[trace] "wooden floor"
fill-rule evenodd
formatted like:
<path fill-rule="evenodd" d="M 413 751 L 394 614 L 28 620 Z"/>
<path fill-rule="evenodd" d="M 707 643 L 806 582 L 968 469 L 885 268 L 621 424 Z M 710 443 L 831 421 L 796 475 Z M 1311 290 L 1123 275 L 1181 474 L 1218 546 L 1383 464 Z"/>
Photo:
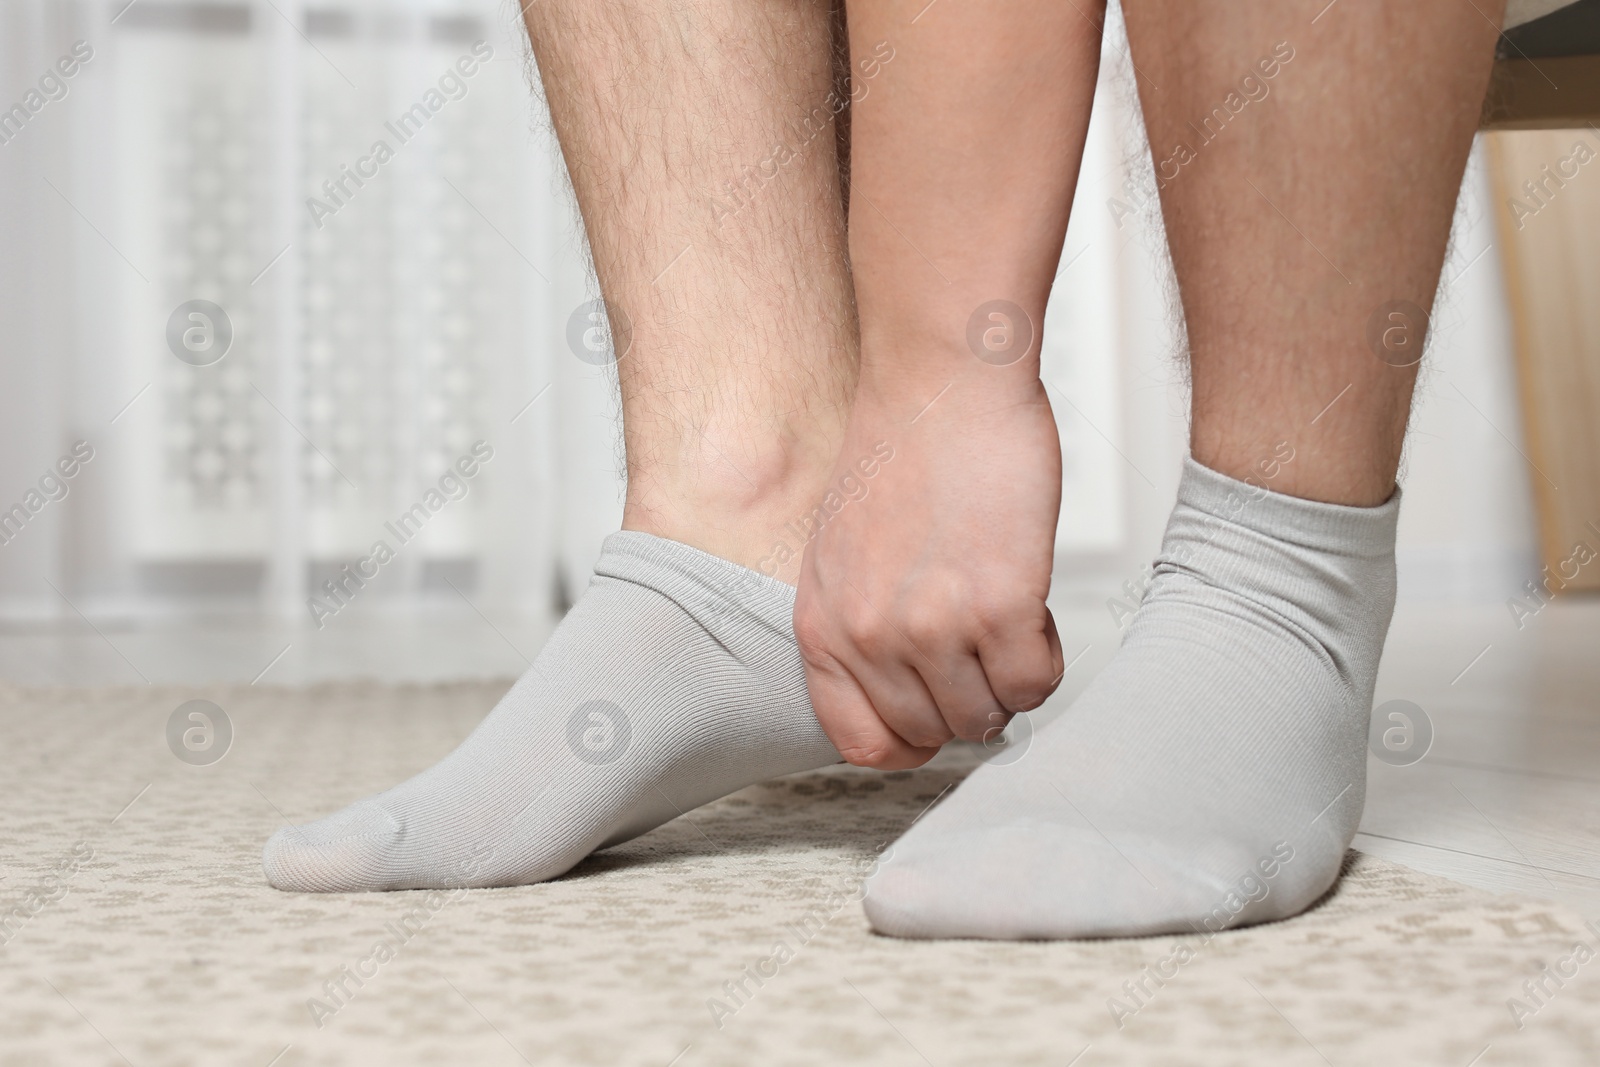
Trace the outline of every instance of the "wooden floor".
<path fill-rule="evenodd" d="M 1422 708 L 1433 724 L 1435 738 L 1427 756 L 1410 766 L 1391 766 L 1369 756 L 1369 800 L 1356 847 L 1383 858 L 1487 889 L 1557 898 L 1600 921 L 1600 599 L 1572 600 L 1547 606 L 1520 630 L 1505 607 L 1411 606 L 1398 611 L 1380 677 L 1376 702 L 1405 698 Z M 8 627 L 0 630 L 0 680 L 22 684 L 172 683 L 193 686 L 202 697 L 208 684 L 243 681 L 284 684 L 353 677 L 424 681 L 464 677 L 509 677 L 520 674 L 549 633 L 549 623 L 487 619 L 462 609 L 419 620 L 337 619 L 321 632 L 243 621 L 149 627 L 118 626 Z M 1068 659 L 1078 658 L 1052 705 L 1064 707 L 1114 651 L 1119 635 L 1104 609 L 1059 607 L 1057 612 Z"/>
<path fill-rule="evenodd" d="M 1394 767 L 1369 758 L 1369 800 L 1356 846 L 1375 855 L 1485 888 L 1554 897 L 1574 905 L 1591 919 L 1600 918 L 1600 603 L 1554 602 L 1518 630 L 1508 608 L 1407 610 L 1398 614 L 1380 676 L 1377 701 L 1406 698 L 1423 707 L 1435 726 L 1435 741 L 1427 757 L 1410 766 Z"/>

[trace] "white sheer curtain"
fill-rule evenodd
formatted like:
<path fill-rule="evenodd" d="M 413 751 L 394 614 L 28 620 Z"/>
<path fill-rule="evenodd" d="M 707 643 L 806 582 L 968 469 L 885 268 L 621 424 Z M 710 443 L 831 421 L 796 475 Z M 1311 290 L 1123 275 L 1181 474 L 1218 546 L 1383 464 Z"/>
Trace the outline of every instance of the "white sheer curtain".
<path fill-rule="evenodd" d="M 531 94 L 515 8 L 497 3 L 347 0 L 336 3 L 9 0 L 0 10 L 0 89 L 19 104 L 0 147 L 3 229 L 0 508 L 23 504 L 0 551 L 0 611 L 9 616 L 138 614 L 229 604 L 308 618 L 310 597 L 343 610 L 321 583 L 338 575 L 348 606 L 361 610 L 464 595 L 479 603 L 538 612 L 554 601 L 558 567 L 579 575 L 619 507 L 608 374 L 571 356 L 565 319 L 587 296 L 577 231 L 542 114 Z M 26 491 L 81 439 L 93 455 L 66 484 L 67 499 L 30 510 Z M 347 564 L 366 577 L 362 586 L 338 574 Z"/>

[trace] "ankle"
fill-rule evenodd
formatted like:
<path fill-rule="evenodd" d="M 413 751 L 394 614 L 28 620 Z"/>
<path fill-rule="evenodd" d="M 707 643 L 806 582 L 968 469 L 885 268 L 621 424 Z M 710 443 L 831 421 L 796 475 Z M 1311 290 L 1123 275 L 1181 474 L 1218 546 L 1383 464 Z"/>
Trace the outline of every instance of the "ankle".
<path fill-rule="evenodd" d="M 1366 508 L 1382 505 L 1394 494 L 1403 436 L 1404 412 L 1396 418 L 1385 412 L 1362 418 L 1357 426 L 1327 418 L 1322 425 L 1289 428 L 1260 424 L 1244 427 L 1235 413 L 1223 419 L 1197 410 L 1191 444 L 1193 458 L 1207 468 L 1256 487 L 1289 496 L 1324 503 Z M 1359 397 L 1345 397 L 1346 403 L 1357 404 Z"/>
<path fill-rule="evenodd" d="M 664 463 L 658 453 L 649 464 L 631 465 L 622 528 L 649 533 L 683 543 L 794 585 L 798 580 L 801 554 L 816 530 L 812 516 L 828 495 L 830 475 L 842 433 L 784 436 L 755 448 L 746 441 L 737 446 L 705 440 L 703 449 Z"/>

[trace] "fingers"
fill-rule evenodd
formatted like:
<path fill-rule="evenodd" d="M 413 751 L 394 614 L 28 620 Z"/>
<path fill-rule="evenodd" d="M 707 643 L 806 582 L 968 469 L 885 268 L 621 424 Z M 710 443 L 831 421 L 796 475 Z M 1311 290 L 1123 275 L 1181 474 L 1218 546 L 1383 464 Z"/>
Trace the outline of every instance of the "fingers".
<path fill-rule="evenodd" d="M 977 653 L 985 676 L 994 696 L 1005 709 L 1012 712 L 1028 711 L 1040 706 L 1059 684 L 1064 670 L 1064 662 L 1058 633 L 1051 613 L 1045 608 L 1042 618 L 1010 621 L 986 634 L 978 643 Z"/>
<path fill-rule="evenodd" d="M 945 641 L 936 649 L 926 635 L 920 643 L 891 628 L 889 633 L 854 634 L 850 641 L 829 645 L 829 658 L 849 677 L 880 720 L 914 750 L 937 750 L 954 736 L 967 741 L 983 741 L 1012 717 L 993 694 L 975 649 Z"/>
<path fill-rule="evenodd" d="M 986 743 L 1003 730 L 1013 714 L 1039 707 L 1060 681 L 1063 660 L 1053 618 L 1041 602 L 984 632 L 974 612 L 947 604 L 887 603 L 888 615 L 847 579 L 848 591 L 821 585 L 809 569 L 803 571 L 794 620 L 815 714 L 827 735 L 848 763 L 885 769 L 919 767 L 953 737 Z"/>
<path fill-rule="evenodd" d="M 991 684 L 975 651 L 955 646 L 934 654 L 934 660 L 917 653 L 913 661 L 944 725 L 951 734 L 967 741 L 982 741 L 997 722 L 1004 723 L 1009 717 L 992 691 Z"/>
<path fill-rule="evenodd" d="M 885 770 L 909 769 L 921 766 L 937 754 L 938 746 L 918 747 L 909 743 L 885 722 L 854 675 L 817 642 L 802 639 L 800 643 L 805 672 L 814 712 L 824 731 L 847 763 Z"/>
<path fill-rule="evenodd" d="M 871 663 L 847 660 L 850 672 L 875 711 L 889 728 L 914 748 L 937 749 L 957 735 L 946 720 L 924 676 L 912 665 L 898 657 Z"/>

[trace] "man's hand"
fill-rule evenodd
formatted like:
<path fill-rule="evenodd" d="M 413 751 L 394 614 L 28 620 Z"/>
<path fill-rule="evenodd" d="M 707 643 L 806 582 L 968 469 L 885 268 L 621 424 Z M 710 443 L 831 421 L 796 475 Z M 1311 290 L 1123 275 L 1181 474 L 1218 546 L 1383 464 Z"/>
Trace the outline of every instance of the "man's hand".
<path fill-rule="evenodd" d="M 953 736 L 976 741 L 994 736 L 1015 713 L 1037 708 L 1055 688 L 1064 669 L 1061 648 L 1047 603 L 1061 483 L 1059 441 L 1048 400 L 1037 377 L 1000 392 L 983 383 L 981 373 L 959 378 L 919 415 L 938 390 L 908 399 L 902 382 L 892 400 L 876 393 L 865 375 L 832 483 L 847 490 L 804 554 L 794 623 L 817 719 L 847 762 L 884 769 L 920 766 Z"/>

